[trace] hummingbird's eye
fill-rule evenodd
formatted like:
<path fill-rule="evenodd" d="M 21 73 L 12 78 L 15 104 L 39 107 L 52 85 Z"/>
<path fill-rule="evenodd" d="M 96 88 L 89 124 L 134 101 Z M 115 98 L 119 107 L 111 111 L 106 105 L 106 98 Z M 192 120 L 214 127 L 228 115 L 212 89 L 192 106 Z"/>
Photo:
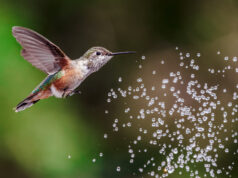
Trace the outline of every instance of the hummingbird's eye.
<path fill-rule="evenodd" d="M 101 52 L 96 52 L 96 55 L 101 55 Z"/>

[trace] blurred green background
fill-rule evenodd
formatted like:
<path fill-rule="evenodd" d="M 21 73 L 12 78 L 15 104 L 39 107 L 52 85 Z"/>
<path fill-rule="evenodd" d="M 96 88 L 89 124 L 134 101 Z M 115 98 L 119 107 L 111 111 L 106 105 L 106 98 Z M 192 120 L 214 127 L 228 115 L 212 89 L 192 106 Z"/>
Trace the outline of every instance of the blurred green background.
<path fill-rule="evenodd" d="M 113 177 L 131 177 L 137 167 L 128 167 L 128 170 L 120 174 L 114 170 L 118 164 L 122 166 L 128 161 L 127 150 L 119 149 L 126 147 L 127 143 L 123 143 L 120 136 L 105 142 L 102 135 L 111 129 L 112 120 L 105 118 L 104 112 L 106 105 L 105 99 L 110 88 L 120 86 L 116 81 L 119 76 L 136 78 L 137 74 L 135 70 L 136 60 L 144 55 L 151 60 L 146 64 L 149 68 L 153 66 L 158 58 L 168 55 L 178 46 L 188 52 L 216 53 L 217 49 L 228 55 L 238 55 L 238 1 L 232 0 L 201 0 L 197 1 L 185 0 L 110 0 L 51 0 L 47 1 L 37 0 L 0 0 L 0 7 L 0 101 L 0 177 L 9 177 L 29 178 L 33 177 L 46 178 L 65 178 L 83 177 L 90 178 Z M 13 37 L 11 33 L 12 26 L 24 26 L 35 30 L 56 44 L 69 56 L 73 59 L 78 58 L 89 48 L 93 46 L 103 46 L 112 51 L 134 50 L 138 53 L 134 56 L 123 56 L 111 61 L 98 72 L 90 76 L 80 87 L 82 94 L 64 99 L 51 98 L 41 101 L 34 106 L 20 113 L 16 113 L 11 109 L 29 94 L 36 85 L 44 78 L 45 74 L 33 67 L 20 56 L 20 46 Z M 208 60 L 204 60 L 202 65 L 220 65 L 213 56 Z M 106 155 L 95 163 L 91 162 L 93 158 L 97 158 L 99 152 L 103 152 Z M 236 168 L 232 172 L 233 177 L 237 176 L 238 172 Z M 116 145 L 119 151 L 115 153 L 112 145 Z M 127 133 L 120 131 L 124 139 Z M 205 79 L 206 75 L 201 74 L 201 78 Z M 116 106 L 113 111 L 118 111 Z M 172 57 L 170 62 L 176 59 Z M 67 159 L 70 154 L 71 159 Z"/>

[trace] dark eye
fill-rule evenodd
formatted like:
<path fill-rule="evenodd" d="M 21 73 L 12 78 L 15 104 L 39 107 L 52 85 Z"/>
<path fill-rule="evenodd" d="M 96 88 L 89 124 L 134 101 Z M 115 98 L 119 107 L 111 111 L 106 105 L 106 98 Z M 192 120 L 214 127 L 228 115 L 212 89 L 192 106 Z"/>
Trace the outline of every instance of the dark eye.
<path fill-rule="evenodd" d="M 96 52 L 96 55 L 101 55 L 101 52 Z"/>

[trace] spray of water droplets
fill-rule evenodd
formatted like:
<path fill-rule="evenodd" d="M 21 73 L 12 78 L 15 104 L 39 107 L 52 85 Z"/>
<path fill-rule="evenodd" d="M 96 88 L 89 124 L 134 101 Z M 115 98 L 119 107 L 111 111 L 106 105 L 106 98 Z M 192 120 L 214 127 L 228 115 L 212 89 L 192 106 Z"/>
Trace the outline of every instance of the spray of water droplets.
<path fill-rule="evenodd" d="M 206 69 L 208 81 L 205 81 L 199 77 L 205 71 L 200 69 L 199 60 L 203 55 L 200 53 L 193 55 L 179 51 L 179 47 L 176 47 L 177 57 L 177 68 L 169 72 L 170 66 L 166 66 L 166 60 L 161 60 L 158 66 L 149 73 L 152 75 L 143 77 L 144 64 L 149 61 L 149 57 L 142 56 L 142 60 L 137 69 L 142 72 L 139 75 L 130 85 L 122 88 L 110 89 L 107 100 L 108 105 L 121 106 L 117 108 L 121 114 L 116 115 L 110 114 L 110 110 L 105 109 L 105 116 L 111 119 L 113 133 L 119 133 L 123 128 L 123 132 L 132 133 L 136 134 L 128 134 L 128 153 L 128 163 L 137 167 L 133 175 L 149 175 L 153 177 L 166 177 L 171 174 L 187 174 L 192 177 L 215 177 L 224 175 L 229 176 L 232 169 L 236 166 L 233 157 L 237 157 L 238 149 L 237 150 L 238 136 L 237 127 L 238 119 L 237 115 L 238 107 L 237 101 L 238 97 L 238 80 L 235 79 L 238 72 L 237 61 L 237 57 L 231 57 L 225 56 L 221 59 L 221 52 L 218 50 L 216 54 L 224 65 L 222 68 L 211 68 Z M 123 169 L 122 165 L 116 165 L 115 170 L 119 172 Z M 160 72 L 162 68 L 168 69 L 168 73 L 162 74 Z M 123 83 L 124 79 L 119 76 L 118 83 Z M 106 133 L 102 136 L 106 139 L 110 136 Z M 230 84 L 229 87 L 226 85 L 229 80 Z M 224 164 L 224 158 L 227 162 Z"/>

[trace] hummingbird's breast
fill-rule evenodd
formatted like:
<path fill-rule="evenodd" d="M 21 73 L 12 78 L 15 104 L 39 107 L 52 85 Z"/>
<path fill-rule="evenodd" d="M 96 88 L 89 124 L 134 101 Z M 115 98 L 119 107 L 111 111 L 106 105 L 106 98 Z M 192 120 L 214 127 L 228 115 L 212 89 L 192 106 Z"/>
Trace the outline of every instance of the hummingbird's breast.
<path fill-rule="evenodd" d="M 61 98 L 64 93 L 67 92 L 71 92 L 78 87 L 83 80 L 84 80 L 87 75 L 88 72 L 84 65 L 75 65 L 75 63 L 72 63 L 72 64 L 65 67 L 60 71 L 62 76 L 58 79 L 53 82 L 51 86 L 51 90 L 54 96 Z M 73 60 L 72 62 L 74 62 Z"/>

